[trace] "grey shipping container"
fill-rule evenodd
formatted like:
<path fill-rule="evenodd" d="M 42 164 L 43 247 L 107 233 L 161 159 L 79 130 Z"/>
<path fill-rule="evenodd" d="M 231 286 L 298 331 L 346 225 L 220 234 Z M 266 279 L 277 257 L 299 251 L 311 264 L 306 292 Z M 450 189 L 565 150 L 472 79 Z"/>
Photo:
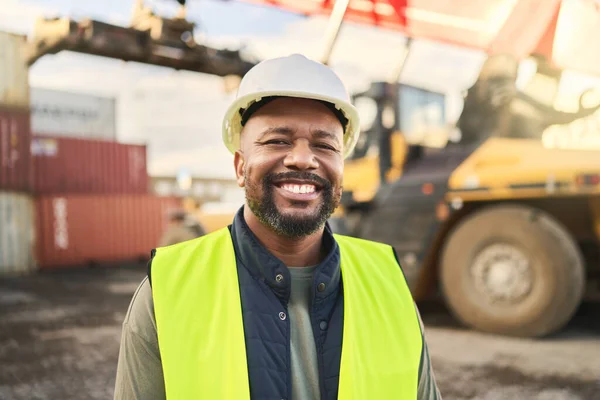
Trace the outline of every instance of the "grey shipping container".
<path fill-rule="evenodd" d="M 0 275 L 22 275 L 32 272 L 35 268 L 35 263 L 33 247 L 35 241 L 34 230 L 34 204 L 32 198 L 25 194 L 10 192 L 0 192 Z"/>
<path fill-rule="evenodd" d="M 80 93 L 73 93 L 49 89 L 32 87 L 30 91 L 31 115 L 31 131 L 37 135 L 49 135 L 90 139 L 111 140 L 116 140 L 116 103 L 114 98 L 102 97 Z"/>
<path fill-rule="evenodd" d="M 0 31 L 0 105 L 8 106 L 18 108 L 25 109 L 29 107 L 29 92 L 28 69 L 24 56 L 24 48 L 26 41 L 26 36 L 18 35 Z"/>

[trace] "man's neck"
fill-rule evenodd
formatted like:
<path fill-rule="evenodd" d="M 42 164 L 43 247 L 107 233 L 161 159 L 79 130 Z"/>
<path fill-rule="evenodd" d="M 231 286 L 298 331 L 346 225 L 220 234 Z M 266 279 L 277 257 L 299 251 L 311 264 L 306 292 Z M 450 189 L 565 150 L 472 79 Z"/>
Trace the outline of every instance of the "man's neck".
<path fill-rule="evenodd" d="M 259 241 L 273 255 L 283 262 L 286 266 L 293 267 L 303 267 L 316 265 L 320 262 L 323 256 L 322 251 L 322 246 L 323 228 L 311 235 L 302 238 L 294 239 L 288 238 L 278 235 L 261 223 L 248 207 L 244 207 L 244 218 L 248 226 Z"/>

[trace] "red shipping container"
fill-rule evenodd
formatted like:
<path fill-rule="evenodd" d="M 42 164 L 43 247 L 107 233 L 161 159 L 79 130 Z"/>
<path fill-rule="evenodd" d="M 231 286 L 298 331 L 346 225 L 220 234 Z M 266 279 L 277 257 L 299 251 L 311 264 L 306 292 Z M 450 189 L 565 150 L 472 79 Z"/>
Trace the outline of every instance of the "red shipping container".
<path fill-rule="evenodd" d="M 103 264 L 144 260 L 149 259 L 150 251 L 156 247 L 167 225 L 169 211 L 181 207 L 180 201 L 175 198 L 157 197 L 150 195 L 70 195 L 66 196 L 44 196 L 36 199 L 36 222 L 37 226 L 36 245 L 37 262 L 40 268 L 47 269 L 67 267 L 84 266 L 94 263 Z"/>
<path fill-rule="evenodd" d="M 0 110 L 0 190 L 23 192 L 31 192 L 32 184 L 31 154 L 30 149 L 31 143 L 30 114 L 29 110 L 2 108 Z"/>
<path fill-rule="evenodd" d="M 62 137 L 33 135 L 31 150 L 33 158 L 34 192 L 41 195 L 59 194 L 148 194 L 149 179 L 147 171 L 146 146 L 125 144 L 109 141 Z"/>

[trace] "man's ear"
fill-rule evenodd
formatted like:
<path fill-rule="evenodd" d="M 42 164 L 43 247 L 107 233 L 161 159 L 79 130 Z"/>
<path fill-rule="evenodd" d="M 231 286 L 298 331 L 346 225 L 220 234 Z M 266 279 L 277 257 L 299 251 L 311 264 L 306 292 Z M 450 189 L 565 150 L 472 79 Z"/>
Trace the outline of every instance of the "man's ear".
<path fill-rule="evenodd" d="M 234 166 L 236 173 L 236 180 L 238 184 L 239 187 L 243 187 L 245 186 L 245 182 L 244 167 L 245 161 L 243 155 L 240 150 L 239 150 L 235 152 L 234 157 Z"/>

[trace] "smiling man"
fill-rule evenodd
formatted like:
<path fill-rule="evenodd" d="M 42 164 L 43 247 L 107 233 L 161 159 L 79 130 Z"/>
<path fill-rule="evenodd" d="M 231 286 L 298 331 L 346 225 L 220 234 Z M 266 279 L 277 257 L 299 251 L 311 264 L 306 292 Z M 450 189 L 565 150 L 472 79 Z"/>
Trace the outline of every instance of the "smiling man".
<path fill-rule="evenodd" d="M 436 386 L 418 312 L 391 246 L 332 234 L 326 221 L 340 202 L 344 159 L 351 153 L 359 134 L 359 119 L 342 82 L 330 68 L 299 55 L 263 61 L 246 74 L 222 124 L 224 143 L 233 154 L 237 180 L 247 197 L 230 226 L 197 239 L 153 251 L 148 274 L 134 296 L 124 322 L 114 399 L 355 399 L 433 400 L 442 399 Z"/>

